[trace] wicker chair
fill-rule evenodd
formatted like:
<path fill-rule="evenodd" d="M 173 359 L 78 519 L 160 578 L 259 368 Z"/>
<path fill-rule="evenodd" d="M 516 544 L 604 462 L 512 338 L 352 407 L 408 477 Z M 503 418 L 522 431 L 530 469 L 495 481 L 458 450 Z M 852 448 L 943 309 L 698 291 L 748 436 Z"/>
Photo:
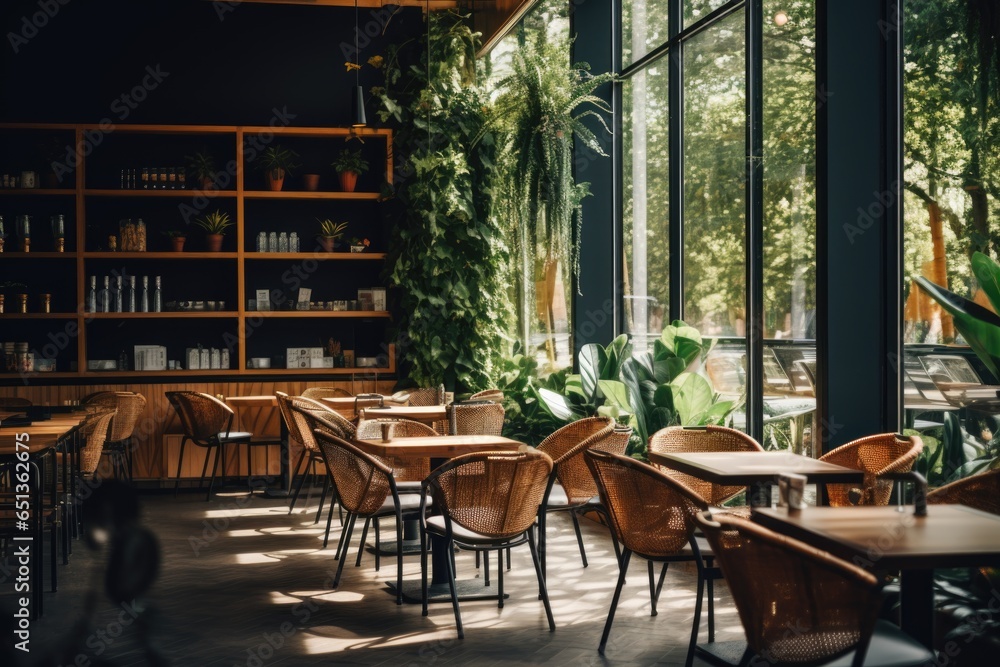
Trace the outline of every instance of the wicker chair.
<path fill-rule="evenodd" d="M 353 394 L 345 390 L 337 387 L 309 387 L 302 392 L 301 397 L 316 400 L 323 398 L 334 397 L 349 397 Z"/>
<path fill-rule="evenodd" d="M 111 460 L 113 473 L 116 479 L 132 481 L 132 449 L 129 445 L 136 425 L 147 404 L 146 399 L 139 393 L 125 391 L 121 392 L 101 392 L 89 400 L 86 405 L 116 410 L 116 415 L 112 421 L 109 435 L 104 445 L 103 453 Z"/>
<path fill-rule="evenodd" d="M 825 488 L 829 505 L 837 507 L 857 505 L 888 505 L 892 490 L 892 481 L 878 478 L 889 472 L 905 472 L 910 471 L 923 446 L 919 436 L 905 436 L 892 433 L 885 433 L 861 438 L 836 448 L 818 459 L 824 461 L 864 472 L 863 486 L 859 489 L 849 484 L 826 484 Z"/>
<path fill-rule="evenodd" d="M 470 398 L 470 400 L 487 400 L 499 403 L 502 403 L 504 399 L 504 394 L 502 390 L 496 389 L 490 389 L 482 391 L 473 394 Z"/>
<path fill-rule="evenodd" d="M 303 449 L 291 472 L 293 481 L 301 470 L 302 475 L 290 498 L 289 509 L 290 515 L 293 511 L 308 473 L 315 463 L 322 463 L 322 456 L 311 430 L 304 417 L 293 413 L 291 403 L 294 398 L 283 392 L 277 391 L 275 393 L 280 412 L 288 430 L 289 438 L 303 445 Z M 304 471 L 302 463 L 306 460 L 306 466 Z"/>
<path fill-rule="evenodd" d="M 1000 469 L 964 478 L 938 488 L 928 494 L 927 499 L 929 503 L 942 504 L 960 504 L 991 513 L 1000 515 Z"/>
<path fill-rule="evenodd" d="M 603 655 L 626 576 L 631 555 L 635 554 L 647 560 L 651 601 L 651 615 L 657 615 L 656 606 L 669 562 L 694 562 L 698 572 L 696 605 L 686 663 L 687 667 L 692 664 L 700 622 L 704 583 L 712 581 L 706 574 L 703 550 L 694 535 L 696 514 L 708 508 L 703 499 L 682 484 L 649 465 L 626 456 L 590 449 L 583 457 L 597 483 L 601 500 L 607 508 L 613 530 L 623 549 L 618 581 L 598 651 Z M 653 562 L 665 563 L 657 583 L 655 579 Z"/>
<path fill-rule="evenodd" d="M 453 435 L 501 435 L 504 418 L 504 408 L 500 403 L 478 402 L 465 404 L 461 403 L 455 403 L 448 405 L 446 409 L 448 417 L 448 434 Z"/>
<path fill-rule="evenodd" d="M 763 452 L 763 448 L 751 437 L 737 430 L 719 426 L 691 427 L 674 426 L 665 428 L 655 433 L 649 438 L 648 451 L 663 454 L 687 452 Z M 695 492 L 709 505 L 718 506 L 745 490 L 745 486 L 724 486 L 711 483 L 666 467 L 656 465 L 663 473 L 680 482 Z M 743 509 L 729 508 L 738 513 L 748 512 L 749 508 Z"/>
<path fill-rule="evenodd" d="M 536 576 L 550 631 L 555 627 L 532 530 L 546 491 L 553 464 L 550 457 L 542 452 L 526 450 L 518 452 L 482 452 L 456 457 L 436 469 L 424 482 L 424 492 L 421 496 L 422 613 L 426 616 L 428 612 L 427 549 L 429 536 L 443 537 L 446 553 L 455 546 L 483 552 L 529 544 Z M 455 582 L 455 565 L 452 558 L 445 558 L 449 571 L 449 583 L 459 639 L 464 638 L 464 633 Z M 504 603 L 503 574 L 500 567 L 498 586 L 498 607 L 502 608 Z M 427 498 L 431 496 L 440 514 L 427 516 Z"/>
<path fill-rule="evenodd" d="M 312 437 L 315 430 L 320 430 L 334 436 L 349 440 L 355 438 L 356 428 L 353 423 L 328 406 L 312 399 L 293 397 L 290 402 L 291 411 L 294 419 L 298 421 L 298 428 L 304 437 Z M 331 504 L 324 539 L 324 549 L 327 545 L 332 518 L 333 506 L 337 497 L 336 488 L 331 475 L 326 474 L 318 508 L 314 522 L 319 522 L 327 495 L 332 489 Z M 321 461 L 325 461 L 317 441 L 315 455 Z M 299 485 L 300 489 L 305 478 L 303 477 Z"/>
<path fill-rule="evenodd" d="M 407 390 L 408 402 L 410 406 L 427 406 L 440 405 L 444 403 L 444 397 L 438 388 L 420 388 Z"/>
<path fill-rule="evenodd" d="M 888 622 L 876 621 L 881 601 L 880 583 L 875 576 L 854 565 L 798 541 L 773 532 L 740 517 L 724 514 L 711 516 L 699 514 L 696 519 L 719 560 L 743 625 L 748 645 L 741 664 L 796 665 L 824 665 L 838 658 L 836 665 L 845 664 L 849 656 L 852 667 L 887 665 L 903 667 L 934 664 L 934 656 L 916 641 Z"/>
<path fill-rule="evenodd" d="M 539 519 L 539 549 L 543 576 L 546 572 L 546 516 L 549 512 L 568 511 L 573 522 L 583 565 L 588 565 L 577 513 L 573 510 L 584 507 L 594 497 L 594 480 L 583 458 L 584 451 L 606 440 L 614 431 L 614 421 L 608 417 L 590 417 L 573 422 L 555 431 L 541 442 L 537 449 L 549 455 L 553 460 L 554 467 Z"/>
<path fill-rule="evenodd" d="M 112 421 L 116 413 L 114 409 L 99 410 L 89 415 L 80 426 L 80 432 L 84 443 L 80 451 L 80 473 L 85 476 L 92 476 L 96 473 L 110 429 Z"/>
<path fill-rule="evenodd" d="M 413 495 L 401 496 L 397 491 L 391 469 L 379 460 L 338 437 L 317 429 L 314 433 L 338 492 L 341 504 L 348 514 L 347 522 L 341 538 L 343 550 L 333 584 L 333 589 L 338 587 L 355 523 L 358 517 L 369 519 L 379 517 L 393 516 L 396 521 L 397 544 L 403 544 L 402 529 L 404 517 L 423 509 L 421 498 Z M 397 553 L 396 602 L 402 605 L 402 548 Z M 376 529 L 376 554 L 379 554 L 378 533 Z M 364 539 L 363 535 L 359 555 L 363 551 Z"/>
<path fill-rule="evenodd" d="M 222 401 L 208 394 L 190 391 L 166 392 L 166 397 L 179 417 L 184 433 L 178 458 L 177 477 L 175 484 L 175 496 L 180 483 L 185 445 L 189 440 L 196 445 L 216 452 L 209 487 L 206 494 L 206 501 L 210 500 L 220 460 L 224 458 L 224 448 L 228 446 L 248 445 L 248 473 L 252 470 L 250 449 L 254 442 L 252 433 L 231 430 L 234 417 L 234 411 Z M 200 485 L 204 484 L 209 458 L 207 454 L 200 479 Z"/>

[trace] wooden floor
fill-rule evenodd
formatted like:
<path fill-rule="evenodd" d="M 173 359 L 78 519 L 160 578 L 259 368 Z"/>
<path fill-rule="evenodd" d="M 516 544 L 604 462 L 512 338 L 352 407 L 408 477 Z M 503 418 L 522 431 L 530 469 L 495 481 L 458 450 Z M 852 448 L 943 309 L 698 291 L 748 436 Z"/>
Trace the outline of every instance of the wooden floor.
<path fill-rule="evenodd" d="M 695 583 L 694 571 L 672 565 L 660 600 L 658 617 L 650 617 L 646 562 L 635 558 L 604 658 L 596 651 L 618 571 L 605 527 L 583 521 L 590 565 L 583 569 L 569 520 L 558 514 L 550 520 L 549 588 L 557 629 L 549 633 L 526 546 L 516 550 L 504 587 L 511 596 L 502 610 L 492 601 L 462 603 L 466 637 L 458 641 L 450 604 L 431 605 L 429 617 L 421 617 L 419 605 L 396 605 L 385 584 L 395 576 L 394 559 L 383 558 L 381 572 L 375 572 L 372 554 L 366 554 L 359 569 L 354 566 L 357 536 L 339 589 L 329 588 L 335 567 L 334 544 L 322 551 L 322 530 L 311 522 L 316 511 L 287 514 L 286 502 L 257 496 L 218 496 L 209 502 L 190 494 L 176 499 L 169 495 L 143 496 L 143 522 L 158 535 L 163 555 L 162 570 L 141 617 L 150 619 L 152 645 L 166 660 L 163 664 L 204 666 L 341 665 L 403 665 L 409 667 L 436 665 L 683 665 L 694 605 Z M 32 625 L 32 665 L 67 641 L 69 630 L 82 617 L 88 586 L 99 586 L 105 560 L 78 541 L 69 566 L 60 566 L 60 591 L 45 595 L 46 615 Z M 94 664 L 101 658 L 119 665 L 148 664 L 132 606 L 116 607 L 100 594 L 92 626 L 60 664 Z M 717 639 L 740 639 L 743 633 L 723 583 L 716 586 Z M 476 576 L 472 553 L 457 554 L 460 578 Z M 3 570 L 0 604 L 7 606 L 11 600 L 9 570 Z M 407 557 L 404 572 L 410 578 L 419 576 L 419 557 Z M 2 623 L 12 618 L 4 608 Z"/>

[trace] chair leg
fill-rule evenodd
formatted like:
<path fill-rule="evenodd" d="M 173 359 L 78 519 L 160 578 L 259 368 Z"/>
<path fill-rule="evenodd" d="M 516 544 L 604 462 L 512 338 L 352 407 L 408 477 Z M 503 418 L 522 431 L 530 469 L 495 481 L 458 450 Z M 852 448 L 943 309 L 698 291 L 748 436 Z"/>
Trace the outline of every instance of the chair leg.
<path fill-rule="evenodd" d="M 707 602 L 708 620 L 708 642 L 714 642 L 715 627 L 714 616 L 714 579 L 710 573 L 706 578 L 706 583 L 708 598 Z"/>
<path fill-rule="evenodd" d="M 485 586 L 489 586 L 490 584 L 489 552 L 488 550 L 482 552 L 483 561 L 484 567 L 484 580 Z M 478 558 L 480 552 L 477 550 L 476 554 Z"/>
<path fill-rule="evenodd" d="M 324 549 L 328 546 L 329 536 L 333 515 L 332 510 L 328 515 L 326 526 L 325 534 L 323 544 Z M 337 558 L 339 558 L 340 542 L 338 542 Z M 343 534 L 343 527 L 346 525 L 342 523 L 342 536 Z"/>
<path fill-rule="evenodd" d="M 365 519 L 365 521 L 362 533 L 357 557 L 355 567 L 360 567 L 362 556 L 365 546 L 368 532 L 371 521 L 371 517 Z"/>
<path fill-rule="evenodd" d="M 588 561 L 586 555 L 585 547 L 577 514 L 575 510 L 570 510 L 570 515 L 572 519 L 574 526 L 582 561 L 583 567 L 588 567 Z"/>
<path fill-rule="evenodd" d="M 187 439 L 185 436 L 181 443 L 179 452 L 177 472 L 175 483 L 174 496 L 176 499 L 178 491 L 181 475 L 184 450 Z M 204 473 L 203 471 L 202 477 L 204 477 Z M 207 457 L 206 459 L 206 466 L 207 464 Z"/>
<path fill-rule="evenodd" d="M 457 630 L 459 639 L 464 639 L 464 633 L 456 587 L 456 571 L 454 563 L 452 559 L 445 559 L 448 565 L 449 584 L 453 607 L 456 619 Z M 454 552 L 454 544 L 449 540 L 446 547 Z"/>
<path fill-rule="evenodd" d="M 221 444 L 216 448 L 216 455 L 213 467 L 212 474 L 208 491 L 206 495 L 206 502 L 210 500 L 213 489 L 217 471 L 219 465 L 220 459 L 224 459 L 224 451 Z M 203 475 L 201 482 L 203 485 L 204 477 Z M 207 454 L 205 464 L 207 467 Z M 226 472 L 223 469 L 223 474 Z"/>
<path fill-rule="evenodd" d="M 506 550 L 507 562 L 506 566 L 508 571 L 511 569 L 511 549 L 509 546 Z"/>
<path fill-rule="evenodd" d="M 427 576 L 428 566 L 428 551 L 427 546 L 428 542 L 428 538 L 425 531 L 421 528 L 420 534 L 421 542 L 421 588 L 422 610 L 422 616 L 428 616 L 428 580 Z"/>
<path fill-rule="evenodd" d="M 330 480 L 328 474 L 324 480 L 324 484 L 320 499 L 319 505 L 315 519 L 314 524 L 319 522 L 320 518 L 325 502 L 327 494 L 330 488 Z"/>
<path fill-rule="evenodd" d="M 397 560 L 396 600 L 396 605 L 402 605 L 403 558 L 403 520 L 401 515 L 397 514 L 396 520 Z M 376 546 L 376 553 L 378 553 L 378 546 Z"/>
<path fill-rule="evenodd" d="M 539 586 L 539 592 L 546 614 L 550 632 L 555 631 L 555 625 L 547 592 L 545 580 L 542 572 L 533 534 L 530 528 L 528 534 L 528 541 L 534 567 Z"/>
<path fill-rule="evenodd" d="M 498 565 L 497 569 L 498 585 L 498 608 L 502 609 L 504 606 L 503 577 L 503 553 L 502 549 L 498 549 Z"/>
<path fill-rule="evenodd" d="M 697 588 L 696 604 L 692 626 L 692 631 L 685 663 L 685 667 L 690 667 L 692 666 L 699 629 L 703 598 L 703 589 L 699 582 Z M 705 577 L 703 565 L 699 558 L 696 562 L 699 581 Z"/>
<path fill-rule="evenodd" d="M 618 581 L 604 629 L 599 647 L 599 653 L 603 655 L 613 621 L 616 609 L 619 602 L 621 592 L 623 587 L 628 566 L 632 553 L 630 549 L 624 548 Z"/>
<path fill-rule="evenodd" d="M 542 508 L 538 516 L 538 541 L 537 546 L 542 575 L 544 579 L 547 573 L 546 564 L 546 520 L 547 512 Z"/>
<path fill-rule="evenodd" d="M 333 588 L 338 588 L 343 568 L 346 561 L 347 552 L 349 551 L 350 539 L 354 526 L 357 515 L 352 514 L 348 524 L 345 528 L 344 535 L 344 540 L 343 553 L 340 559 L 336 575 L 333 584 Z"/>
<path fill-rule="evenodd" d="M 380 527 L 379 518 L 375 517 L 373 523 L 375 542 L 375 551 L 374 555 L 375 559 L 375 570 L 377 573 L 380 569 Z M 402 546 L 400 541 L 397 551 L 401 550 Z M 361 548 L 365 548 L 363 544 Z M 332 512 L 332 506 L 331 508 L 331 514 Z"/>
<path fill-rule="evenodd" d="M 291 514 L 297 501 L 306 476 L 307 475 L 303 474 L 290 499 L 289 514 Z M 308 450 L 303 449 L 293 469 L 293 479 L 300 470 L 301 469 L 303 460 Z"/>
<path fill-rule="evenodd" d="M 342 523 L 342 528 L 335 557 L 336 560 L 340 560 L 343 555 L 345 542 L 346 530 L 348 523 L 350 523 L 353 515 L 352 513 L 348 513 L 345 522 Z"/>
<path fill-rule="evenodd" d="M 652 561 L 647 561 L 648 565 L 650 585 L 651 609 L 651 616 L 656 616 L 658 612 L 656 607 L 669 566 L 669 562 L 664 562 L 658 581 L 654 587 L 654 569 Z"/>

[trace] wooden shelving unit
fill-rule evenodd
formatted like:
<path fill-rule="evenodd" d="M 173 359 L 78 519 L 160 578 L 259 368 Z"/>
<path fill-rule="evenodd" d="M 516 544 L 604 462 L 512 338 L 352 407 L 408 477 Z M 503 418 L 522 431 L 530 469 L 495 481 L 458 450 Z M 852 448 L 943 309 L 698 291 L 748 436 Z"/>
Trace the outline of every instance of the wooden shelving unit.
<path fill-rule="evenodd" d="M 0 260 L 62 260 L 75 262 L 75 304 L 62 302 L 61 309 L 85 303 L 90 275 L 106 275 L 123 267 L 130 275 L 146 272 L 141 262 L 159 262 L 148 273 L 160 274 L 169 282 L 171 271 L 182 272 L 184 262 L 194 271 L 232 272 L 232 283 L 225 287 L 236 299 L 225 298 L 228 311 L 171 311 L 156 313 L 89 313 L 85 312 L 13 313 L 10 298 L 0 319 L 6 341 L 18 339 L 17 327 L 46 327 L 31 321 L 64 321 L 76 330 L 69 345 L 76 348 L 68 357 L 80 370 L 32 374 L 36 379 L 107 379 L 206 376 L 225 377 L 291 375 L 372 376 L 392 375 L 396 370 L 395 346 L 382 345 L 388 366 L 380 368 L 287 369 L 283 368 L 260 369 L 246 368 L 255 341 L 248 332 L 265 321 L 287 329 L 282 320 L 302 322 L 293 326 L 306 330 L 325 320 L 370 328 L 390 319 L 387 311 L 276 310 L 260 311 L 247 309 L 247 302 L 261 286 L 255 275 L 269 276 L 282 267 L 276 262 L 315 261 L 325 266 L 345 265 L 362 268 L 385 262 L 385 252 L 337 252 L 259 253 L 248 249 L 254 243 L 248 232 L 248 201 L 274 202 L 256 206 L 285 202 L 292 206 L 310 206 L 309 202 L 350 203 L 377 202 L 381 197 L 380 192 L 290 191 L 264 191 L 247 185 L 247 142 L 260 135 L 296 141 L 363 138 L 365 145 L 385 146 L 384 177 L 391 183 L 393 171 L 392 131 L 379 129 L 182 125 L 118 125 L 114 133 L 114 141 L 127 141 L 132 136 L 155 142 L 151 137 L 200 136 L 206 141 L 224 142 L 235 157 L 235 172 L 224 189 L 204 191 L 199 189 L 173 190 L 122 189 L 107 186 L 107 175 L 88 181 L 88 166 L 103 147 L 88 146 L 89 136 L 103 132 L 99 125 L 33 124 L 0 123 L 0 131 L 50 132 L 73 138 L 81 158 L 69 187 L 54 189 L 0 189 L 0 214 L 12 210 L 3 202 L 48 197 L 73 198 L 75 222 L 67 232 L 67 252 L 14 252 L 9 242 Z M 102 206 L 155 205 L 156 200 L 172 200 L 170 206 L 208 200 L 211 208 L 228 206 L 234 217 L 235 251 L 205 252 L 197 249 L 181 252 L 110 252 L 101 250 L 100 240 L 88 225 L 88 203 L 105 202 Z M 91 348 L 91 327 L 100 325 L 103 334 L 113 322 L 152 329 L 173 320 L 186 320 L 199 327 L 226 327 L 238 340 L 229 370 L 137 371 L 86 371 Z M 156 343 L 149 340 L 127 340 L 121 345 Z M 32 347 L 43 348 L 45 338 L 32 342 Z M 13 219 L 9 219 L 7 231 L 12 237 Z M 301 347 L 301 342 L 289 341 L 288 347 Z M 64 325 L 53 322 L 53 332 Z M 28 304 L 36 308 L 34 294 Z M 312 244 L 303 237 L 303 247 Z M 373 286 L 359 283 L 358 288 Z"/>

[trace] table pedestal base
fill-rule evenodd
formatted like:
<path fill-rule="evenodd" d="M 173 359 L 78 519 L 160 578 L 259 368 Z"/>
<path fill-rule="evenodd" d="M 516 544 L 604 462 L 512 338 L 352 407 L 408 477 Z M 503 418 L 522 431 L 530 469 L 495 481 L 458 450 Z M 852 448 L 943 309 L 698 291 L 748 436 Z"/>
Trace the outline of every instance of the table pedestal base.
<path fill-rule="evenodd" d="M 456 580 L 456 591 L 460 601 L 485 600 L 498 600 L 497 589 L 493 584 L 486 586 L 481 579 Z M 402 596 L 405 603 L 420 604 L 422 600 L 421 581 L 403 580 Z M 429 603 L 451 602 L 450 588 L 448 583 L 435 584 L 428 582 L 428 599 Z M 390 590 L 395 594 L 395 581 L 388 582 Z M 504 599 L 509 598 L 509 594 L 504 593 Z"/>
<path fill-rule="evenodd" d="M 397 542 L 394 540 L 381 540 L 379 546 L 379 556 L 395 556 L 397 552 Z M 403 555 L 419 555 L 421 549 L 420 538 L 413 540 L 403 539 Z M 365 546 L 368 553 L 375 553 L 375 547 L 370 544 Z M 430 554 L 434 549 L 429 549 Z"/>
<path fill-rule="evenodd" d="M 718 665 L 722 666 L 727 665 L 734 666 L 739 665 L 747 648 L 747 643 L 744 641 L 727 641 L 725 642 L 713 642 L 696 645 L 695 651 L 695 655 L 701 659 L 714 665 Z"/>

